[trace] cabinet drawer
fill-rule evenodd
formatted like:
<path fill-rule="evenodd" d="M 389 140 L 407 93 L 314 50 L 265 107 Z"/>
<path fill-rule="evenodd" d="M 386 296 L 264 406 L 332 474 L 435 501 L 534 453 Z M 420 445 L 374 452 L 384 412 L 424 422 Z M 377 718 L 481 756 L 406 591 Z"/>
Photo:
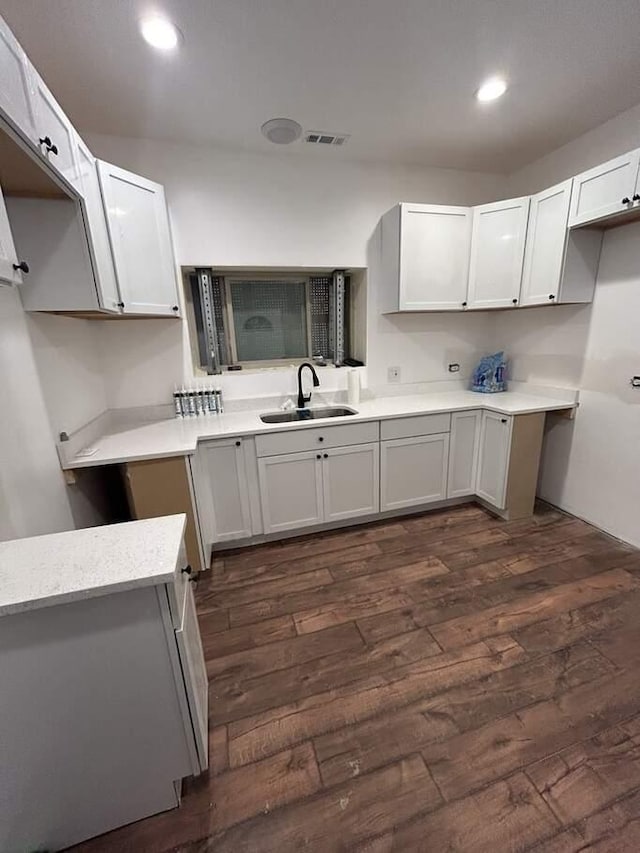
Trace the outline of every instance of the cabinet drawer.
<path fill-rule="evenodd" d="M 321 447 L 335 447 L 373 442 L 378 441 L 379 435 L 379 426 L 378 422 L 361 423 L 301 429 L 256 436 L 256 448 L 258 457 L 271 456 L 317 449 Z"/>
<path fill-rule="evenodd" d="M 437 414 L 398 418 L 382 421 L 380 438 L 383 440 L 436 434 L 450 432 L 451 417 L 449 413 Z"/>

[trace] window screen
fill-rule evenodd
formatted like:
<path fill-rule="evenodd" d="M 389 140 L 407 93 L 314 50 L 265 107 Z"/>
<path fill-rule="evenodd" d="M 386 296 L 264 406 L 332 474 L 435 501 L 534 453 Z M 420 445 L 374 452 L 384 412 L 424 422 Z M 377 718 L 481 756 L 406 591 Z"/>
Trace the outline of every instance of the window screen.
<path fill-rule="evenodd" d="M 247 280 L 243 281 L 231 280 L 229 283 L 238 362 L 287 358 L 304 358 L 308 350 L 306 304 L 306 285 L 304 281 Z"/>

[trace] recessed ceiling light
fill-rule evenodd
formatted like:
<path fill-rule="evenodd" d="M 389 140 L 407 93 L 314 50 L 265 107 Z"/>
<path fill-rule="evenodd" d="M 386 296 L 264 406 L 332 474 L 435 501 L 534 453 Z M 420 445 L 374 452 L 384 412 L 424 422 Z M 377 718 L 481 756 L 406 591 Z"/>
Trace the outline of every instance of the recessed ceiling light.
<path fill-rule="evenodd" d="M 140 30 L 143 37 L 148 44 L 160 50 L 171 50 L 177 47 L 180 37 L 180 33 L 176 26 L 167 19 L 159 16 L 151 16 L 153 17 L 143 18 L 140 22 Z"/>
<path fill-rule="evenodd" d="M 476 94 L 477 100 L 481 102 L 487 102 L 495 100 L 503 95 L 507 89 L 507 84 L 505 80 L 499 77 L 493 77 L 488 79 L 481 85 Z"/>
<path fill-rule="evenodd" d="M 302 132 L 302 128 L 300 124 L 292 119 L 284 118 L 274 118 L 264 123 L 261 127 L 261 131 L 266 138 L 273 143 L 278 144 L 290 144 L 299 138 Z"/>

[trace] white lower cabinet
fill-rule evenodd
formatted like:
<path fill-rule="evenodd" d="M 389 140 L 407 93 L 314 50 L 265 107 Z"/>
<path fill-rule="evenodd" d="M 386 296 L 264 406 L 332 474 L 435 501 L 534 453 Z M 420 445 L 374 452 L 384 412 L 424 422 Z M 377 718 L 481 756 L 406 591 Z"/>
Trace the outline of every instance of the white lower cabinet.
<path fill-rule="evenodd" d="M 384 511 L 408 507 L 445 499 L 447 495 L 447 473 L 449 450 L 449 433 L 395 439 L 381 442 L 381 510 Z"/>
<path fill-rule="evenodd" d="M 330 522 L 365 515 L 370 515 L 379 511 L 379 447 L 378 442 L 350 447 L 334 448 L 322 454 L 322 471 L 324 506 L 324 522 Z"/>
<path fill-rule="evenodd" d="M 201 522 L 205 528 L 205 538 L 207 542 L 221 542 L 238 540 L 249 538 L 252 534 L 248 476 L 244 450 L 246 440 L 238 438 L 229 438 L 203 443 L 199 449 L 199 457 L 200 481 L 197 485 L 199 503 L 201 503 Z"/>
<path fill-rule="evenodd" d="M 373 514 L 379 512 L 379 443 L 375 442 L 345 447 L 335 447 L 320 451 L 314 450 L 260 458 L 258 462 L 260 490 L 264 532 L 268 534 Z"/>
<path fill-rule="evenodd" d="M 195 735 L 195 742 L 200 766 L 204 769 L 208 766 L 208 680 L 194 597 L 191 586 L 187 583 L 185 587 L 182 623 L 175 632 L 175 636 L 180 659 L 181 671 L 184 675 L 184 681 L 191 722 Z"/>
<path fill-rule="evenodd" d="M 322 467 L 322 454 L 315 451 L 305 451 L 297 453 L 259 458 L 258 465 L 261 501 L 264 529 L 265 533 L 274 533 L 323 523 L 324 518 L 324 509 Z"/>
<path fill-rule="evenodd" d="M 481 425 L 477 481 L 475 491 L 478 496 L 499 509 L 504 509 L 506 504 L 506 488 L 511 441 L 512 417 L 491 412 L 483 411 Z"/>
<path fill-rule="evenodd" d="M 472 495 L 476 492 L 476 484 L 480 430 L 482 418 L 482 410 L 472 410 L 453 413 L 451 423 L 451 437 L 450 442 L 447 493 L 447 498 L 454 498 Z"/>

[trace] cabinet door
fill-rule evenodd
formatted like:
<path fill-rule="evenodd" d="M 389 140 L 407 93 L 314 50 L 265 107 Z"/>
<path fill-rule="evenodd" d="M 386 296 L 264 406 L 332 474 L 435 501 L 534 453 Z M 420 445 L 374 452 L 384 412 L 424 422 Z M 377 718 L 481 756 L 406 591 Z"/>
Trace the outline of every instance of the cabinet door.
<path fill-rule="evenodd" d="M 22 282 L 22 275 L 20 271 L 15 269 L 18 261 L 9 220 L 2 192 L 0 187 L 0 283 L 5 284 L 18 284 Z"/>
<path fill-rule="evenodd" d="M 623 212 L 631 207 L 638 177 L 638 170 L 640 159 L 640 150 L 636 149 L 576 176 L 573 180 L 569 226 L 573 227 Z"/>
<path fill-rule="evenodd" d="M 72 125 L 46 85 L 34 70 L 34 89 L 36 125 L 39 148 L 42 155 L 51 165 L 73 188 L 80 193 L 78 166 L 76 160 L 76 133 Z"/>
<path fill-rule="evenodd" d="M 203 477 L 210 499 L 209 506 L 204 510 L 211 513 L 212 519 L 204 522 L 211 535 L 211 541 L 216 542 L 230 541 L 248 538 L 252 535 L 250 506 L 248 485 L 242 439 L 224 439 L 201 444 L 201 464 L 204 468 Z"/>
<path fill-rule="evenodd" d="M 33 143 L 36 139 L 34 104 L 30 64 L 24 52 L 2 18 L 0 16 L 0 79 L 3 83 L 0 87 L 0 111 L 13 127 Z"/>
<path fill-rule="evenodd" d="M 449 457 L 447 497 L 452 498 L 475 494 L 478 457 L 478 450 L 482 411 L 468 411 L 452 413 Z"/>
<path fill-rule="evenodd" d="M 518 303 L 521 283 L 525 240 L 529 207 L 529 197 L 524 197 L 473 208 L 473 220 L 468 300 L 470 308 L 495 308 L 512 306 Z"/>
<path fill-rule="evenodd" d="M 208 681 L 192 586 L 190 583 L 186 584 L 182 625 L 175 633 L 187 698 L 201 769 L 206 769 L 208 765 Z"/>
<path fill-rule="evenodd" d="M 323 474 L 324 520 L 328 522 L 376 513 L 379 511 L 379 443 L 367 444 L 349 447 L 335 448 L 323 453 Z"/>
<path fill-rule="evenodd" d="M 401 204 L 401 222 L 399 310 L 406 311 L 449 310 L 462 310 L 466 301 L 467 293 L 471 231 L 471 208 L 441 206 Z"/>
<path fill-rule="evenodd" d="M 447 489 L 447 475 L 449 444 L 449 434 L 436 434 L 426 436 L 398 439 L 381 442 L 381 510 L 383 511 L 418 505 L 446 499 Z"/>
<path fill-rule="evenodd" d="M 500 509 L 505 509 L 505 504 L 508 466 L 511 438 L 512 418 L 491 412 L 485 411 L 482 416 L 477 487 L 476 492 L 479 497 Z"/>
<path fill-rule="evenodd" d="M 178 316 L 177 283 L 168 215 L 163 186 L 112 165 L 98 161 L 98 169 L 107 219 L 107 223 L 115 264 L 116 276 L 125 314 Z"/>
<path fill-rule="evenodd" d="M 520 301 L 521 305 L 552 304 L 558 298 L 562 276 L 567 234 L 567 225 L 571 194 L 572 179 L 532 196 L 526 239 L 523 277 Z"/>
<path fill-rule="evenodd" d="M 267 457 L 258 460 L 261 502 L 265 533 L 273 533 L 323 523 L 322 454 L 315 451 L 305 452 Z"/>
<path fill-rule="evenodd" d="M 95 159 L 83 141 L 76 135 L 75 144 L 77 159 L 79 184 L 82 197 L 80 201 L 96 284 L 99 304 L 105 309 L 116 312 L 121 299 L 119 294 L 100 190 Z"/>

